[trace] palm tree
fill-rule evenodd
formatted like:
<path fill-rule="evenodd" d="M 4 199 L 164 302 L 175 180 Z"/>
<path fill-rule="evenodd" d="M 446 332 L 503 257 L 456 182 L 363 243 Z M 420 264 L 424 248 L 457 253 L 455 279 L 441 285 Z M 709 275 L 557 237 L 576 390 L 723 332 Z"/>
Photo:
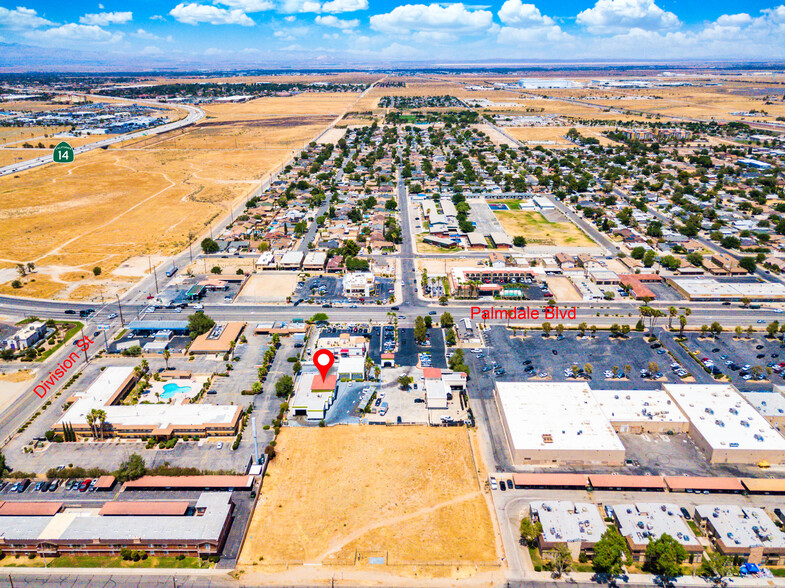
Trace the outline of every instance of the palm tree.
<path fill-rule="evenodd" d="M 687 319 L 685 315 L 683 314 L 679 316 L 680 328 L 680 336 L 683 337 L 684 335 L 684 329 L 687 323 Z"/>
<path fill-rule="evenodd" d="M 99 422 L 99 428 L 100 438 L 103 439 L 104 429 L 105 424 L 106 420 L 106 414 L 104 410 L 100 409 L 96 411 L 96 416 Z"/>
<path fill-rule="evenodd" d="M 87 422 L 91 429 L 93 436 L 97 436 L 95 434 L 95 415 L 96 409 L 92 409 L 86 416 L 86 418 Z"/>
<path fill-rule="evenodd" d="M 165 361 L 167 371 L 169 368 L 168 362 L 170 358 L 171 354 L 169 350 L 168 349 L 164 349 L 163 353 L 163 357 Z"/>
<path fill-rule="evenodd" d="M 673 306 L 669 306 L 669 314 L 668 329 L 670 332 L 672 325 L 672 319 L 676 316 L 677 316 L 678 312 L 677 308 Z"/>
<path fill-rule="evenodd" d="M 236 345 L 236 341 L 230 341 L 229 346 L 230 344 L 230 359 L 232 359 Z"/>
<path fill-rule="evenodd" d="M 629 375 L 631 371 L 631 365 L 627 364 L 626 363 L 623 367 L 626 377 L 629 377 Z"/>

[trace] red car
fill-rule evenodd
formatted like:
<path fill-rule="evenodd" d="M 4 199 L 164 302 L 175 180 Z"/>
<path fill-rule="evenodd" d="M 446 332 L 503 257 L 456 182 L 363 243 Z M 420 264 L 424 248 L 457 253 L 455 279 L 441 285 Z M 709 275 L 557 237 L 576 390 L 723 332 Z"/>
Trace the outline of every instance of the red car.
<path fill-rule="evenodd" d="M 85 492 L 88 488 L 89 487 L 92 480 L 90 479 L 85 479 L 81 484 L 79 487 L 79 492 Z"/>

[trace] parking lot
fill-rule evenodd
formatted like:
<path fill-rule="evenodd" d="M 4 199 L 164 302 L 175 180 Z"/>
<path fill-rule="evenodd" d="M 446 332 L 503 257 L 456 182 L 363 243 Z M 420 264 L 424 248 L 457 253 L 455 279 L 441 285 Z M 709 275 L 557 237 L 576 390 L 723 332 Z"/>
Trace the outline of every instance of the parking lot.
<path fill-rule="evenodd" d="M 375 278 L 375 289 L 369 296 L 362 299 L 350 298 L 344 294 L 342 277 L 322 275 L 321 276 L 311 277 L 302 282 L 298 282 L 292 297 L 292 302 L 305 301 L 315 304 L 325 304 L 358 305 L 364 303 L 374 303 L 378 300 L 386 303 L 394 293 L 394 280 L 387 278 Z"/>
<path fill-rule="evenodd" d="M 782 384 L 785 373 L 785 344 L 779 339 L 769 338 L 762 333 L 757 333 L 751 337 L 745 334 L 740 339 L 731 333 L 724 333 L 716 337 L 702 337 L 697 333 L 688 333 L 687 338 L 687 345 L 690 351 L 695 352 L 699 360 L 710 369 L 714 367 L 730 379 L 731 383 L 742 390 L 770 390 L 774 384 Z"/>
<path fill-rule="evenodd" d="M 502 326 L 494 326 L 485 331 L 485 340 L 488 346 L 481 354 L 467 352 L 473 375 L 480 379 L 515 381 L 539 380 L 552 381 L 570 381 L 575 379 L 588 380 L 588 373 L 583 372 L 586 364 L 590 364 L 592 387 L 612 389 L 639 388 L 658 388 L 662 382 L 682 383 L 682 379 L 670 365 L 677 364 L 676 369 L 685 368 L 681 373 L 686 380 L 696 368 L 691 365 L 683 365 L 672 356 L 668 348 L 657 343 L 650 344 L 642 334 L 634 333 L 625 338 L 612 338 L 609 333 L 600 331 L 593 337 L 588 330 L 583 338 L 578 331 L 566 331 L 560 336 L 553 332 L 546 338 L 541 331 L 531 331 L 523 338 L 514 336 L 512 331 Z M 503 369 L 504 373 L 496 376 L 495 367 Z"/>
<path fill-rule="evenodd" d="M 398 328 L 398 348 L 395 359 L 397 365 L 420 365 L 424 367 L 430 367 L 446 369 L 445 346 L 442 328 L 435 328 L 428 329 L 429 344 L 419 345 L 414 341 L 414 328 Z"/>

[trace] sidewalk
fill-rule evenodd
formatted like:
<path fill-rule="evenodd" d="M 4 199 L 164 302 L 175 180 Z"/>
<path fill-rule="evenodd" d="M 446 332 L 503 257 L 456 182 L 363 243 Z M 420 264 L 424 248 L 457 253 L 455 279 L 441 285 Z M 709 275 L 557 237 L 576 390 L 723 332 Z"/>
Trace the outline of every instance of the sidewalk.
<path fill-rule="evenodd" d="M 593 579 L 594 574 L 590 572 L 570 573 L 559 579 L 553 579 L 550 572 L 535 572 L 526 570 L 526 580 L 532 580 L 540 582 L 552 582 L 572 584 L 577 583 L 595 584 L 599 586 L 608 585 L 596 583 Z M 765 587 L 769 588 L 775 586 L 785 587 L 785 578 L 765 577 L 734 577 L 726 579 L 729 587 L 746 588 Z M 616 584 L 621 588 L 628 585 L 663 586 L 652 574 L 631 574 L 623 578 L 617 578 Z M 673 584 L 682 587 L 699 587 L 703 588 L 714 586 L 713 583 L 697 576 L 685 576 L 675 579 Z"/>

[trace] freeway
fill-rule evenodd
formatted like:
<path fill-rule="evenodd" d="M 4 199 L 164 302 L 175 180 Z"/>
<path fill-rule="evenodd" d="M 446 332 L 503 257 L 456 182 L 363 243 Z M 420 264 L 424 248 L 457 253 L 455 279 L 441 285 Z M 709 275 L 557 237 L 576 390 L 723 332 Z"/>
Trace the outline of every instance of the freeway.
<path fill-rule="evenodd" d="M 201 109 L 188 105 L 178 105 L 179 108 L 185 109 L 188 113 L 186 117 L 182 119 L 156 127 L 117 136 L 74 148 L 75 155 L 101 148 L 133 139 L 160 134 L 193 124 L 204 118 L 205 114 Z M 53 162 L 51 154 L 41 157 L 11 164 L 0 168 L 0 177 L 32 169 Z M 132 102 L 151 106 L 171 108 L 171 105 L 147 100 L 132 101 Z"/>

